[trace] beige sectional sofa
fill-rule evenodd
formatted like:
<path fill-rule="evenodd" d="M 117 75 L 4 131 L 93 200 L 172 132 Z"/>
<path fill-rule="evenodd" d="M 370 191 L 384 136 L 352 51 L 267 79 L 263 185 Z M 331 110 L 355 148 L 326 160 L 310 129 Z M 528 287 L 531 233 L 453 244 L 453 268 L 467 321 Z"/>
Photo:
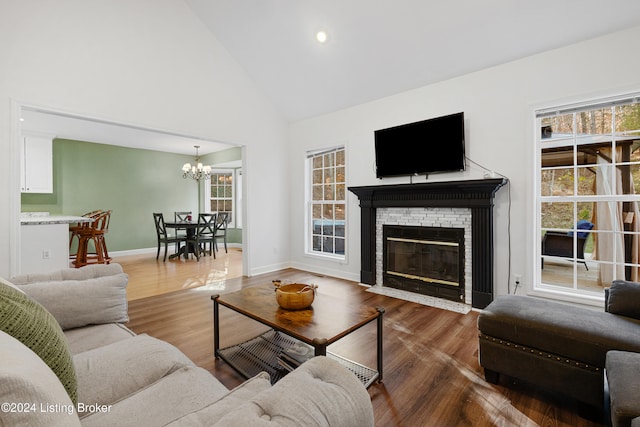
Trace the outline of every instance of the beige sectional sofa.
<path fill-rule="evenodd" d="M 137 335 L 122 324 L 128 321 L 126 291 L 128 277 L 117 263 L 64 270 L 49 274 L 28 275 L 0 281 L 0 425 L 57 426 L 265 426 L 269 425 L 310 426 L 373 426 L 373 411 L 368 393 L 356 377 L 333 360 L 322 357 L 313 358 L 272 386 L 266 373 L 260 374 L 230 391 L 207 371 L 196 366 L 176 347 L 147 335 Z"/>

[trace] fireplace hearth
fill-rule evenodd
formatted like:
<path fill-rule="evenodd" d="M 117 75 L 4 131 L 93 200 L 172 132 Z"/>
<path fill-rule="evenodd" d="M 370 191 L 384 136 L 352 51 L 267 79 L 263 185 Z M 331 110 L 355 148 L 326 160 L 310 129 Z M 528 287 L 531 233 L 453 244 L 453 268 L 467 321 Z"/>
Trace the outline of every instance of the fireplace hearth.
<path fill-rule="evenodd" d="M 358 196 L 361 210 L 361 283 L 376 285 L 376 212 L 378 208 L 468 208 L 471 213 L 471 278 L 470 282 L 471 305 L 476 308 L 485 308 L 493 299 L 493 202 L 496 191 L 506 184 L 507 179 L 489 179 L 422 183 L 418 184 L 385 185 L 375 186 L 349 187 L 349 190 Z"/>
<path fill-rule="evenodd" d="M 464 253 L 464 228 L 430 227 L 395 225 L 383 225 L 383 279 L 384 285 L 398 289 L 460 302 L 464 302 Z"/>

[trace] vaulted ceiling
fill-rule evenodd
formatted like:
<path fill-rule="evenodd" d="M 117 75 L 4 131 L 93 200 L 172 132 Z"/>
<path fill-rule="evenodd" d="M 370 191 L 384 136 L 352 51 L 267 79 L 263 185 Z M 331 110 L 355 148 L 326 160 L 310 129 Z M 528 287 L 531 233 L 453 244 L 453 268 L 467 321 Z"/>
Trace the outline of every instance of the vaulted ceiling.
<path fill-rule="evenodd" d="M 184 0 L 289 122 L 338 110 L 468 73 L 640 24 L 640 0 L 630 0 L 424 0 Z M 25 111 L 24 129 L 38 130 L 65 138 L 129 146 L 133 140 L 137 147 L 187 154 L 193 153 L 193 144 L 202 145 L 201 153 L 209 153 L 230 147 L 213 141 L 182 139 L 180 135 L 161 134 L 145 130 L 30 111 Z M 327 32 L 327 42 L 319 43 L 315 38 L 318 31 Z M 596 52 L 593 60 L 600 60 L 607 52 Z"/>
<path fill-rule="evenodd" d="M 640 24 L 640 0 L 482 0 L 185 0 L 193 10 L 285 116 L 292 121 L 315 116 L 447 79 Z M 315 33 L 326 30 L 328 37 L 324 44 L 316 42 Z"/>

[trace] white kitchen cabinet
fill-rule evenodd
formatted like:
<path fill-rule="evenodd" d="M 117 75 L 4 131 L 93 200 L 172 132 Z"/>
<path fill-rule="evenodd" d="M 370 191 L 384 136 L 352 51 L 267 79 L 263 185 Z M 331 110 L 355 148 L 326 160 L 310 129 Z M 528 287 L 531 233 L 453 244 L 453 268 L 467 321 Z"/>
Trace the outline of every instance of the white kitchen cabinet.
<path fill-rule="evenodd" d="M 47 137 L 31 135 L 24 135 L 22 138 L 21 163 L 21 192 L 26 193 L 53 193 L 53 162 L 52 139 Z"/>

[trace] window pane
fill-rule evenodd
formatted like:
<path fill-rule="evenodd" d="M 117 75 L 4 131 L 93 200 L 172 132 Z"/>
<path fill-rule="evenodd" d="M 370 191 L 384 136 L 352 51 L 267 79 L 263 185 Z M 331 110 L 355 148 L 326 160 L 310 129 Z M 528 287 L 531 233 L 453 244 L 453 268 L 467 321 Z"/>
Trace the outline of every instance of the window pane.
<path fill-rule="evenodd" d="M 315 200 L 323 200 L 323 186 L 319 185 L 314 185 L 312 188 L 313 196 L 312 194 L 312 199 Z"/>
<path fill-rule="evenodd" d="M 596 195 L 596 176 L 597 168 L 591 167 L 581 167 L 577 169 L 578 177 L 578 195 Z"/>
<path fill-rule="evenodd" d="M 327 204 L 325 205 L 323 205 L 323 218 L 328 219 L 333 219 L 333 205 Z"/>
<path fill-rule="evenodd" d="M 343 167 L 339 167 L 337 168 L 336 169 L 336 182 L 343 183 L 345 182 L 345 168 Z"/>
<path fill-rule="evenodd" d="M 640 194 L 640 164 L 634 164 L 630 166 L 631 180 L 633 184 L 634 188 L 633 193 L 636 194 Z"/>
<path fill-rule="evenodd" d="M 345 164 L 345 152 L 344 150 L 340 150 L 336 152 L 336 165 L 340 166 L 344 166 Z"/>
<path fill-rule="evenodd" d="M 322 209 L 322 205 L 318 204 L 313 204 L 312 207 L 312 218 L 316 219 L 321 218 Z"/>
<path fill-rule="evenodd" d="M 314 251 L 321 251 L 322 249 L 321 241 L 322 241 L 320 236 L 314 236 L 312 240 L 313 240 L 313 242 L 312 247 Z"/>
<path fill-rule="evenodd" d="M 325 185 L 324 188 L 324 200 L 335 200 L 335 186 L 333 185 Z"/>
<path fill-rule="evenodd" d="M 314 169 L 313 172 L 312 180 L 312 184 L 322 184 L 323 180 L 322 179 L 323 175 L 322 173 L 322 169 Z"/>
<path fill-rule="evenodd" d="M 322 239 L 323 245 L 322 251 L 326 253 L 333 253 L 334 251 L 334 239 L 329 237 L 325 237 Z"/>
<path fill-rule="evenodd" d="M 335 166 L 335 153 L 331 153 L 324 155 L 324 159 L 323 167 L 326 168 L 333 166 Z"/>
<path fill-rule="evenodd" d="M 608 134 L 612 132 L 612 112 L 611 108 L 603 108 L 587 111 L 583 111 L 576 113 L 576 130 L 578 134 Z"/>
<path fill-rule="evenodd" d="M 542 129 L 541 134 L 541 139 L 545 139 L 558 138 L 564 136 L 573 134 L 573 114 L 567 114 L 565 115 L 548 117 L 541 120 Z"/>
<path fill-rule="evenodd" d="M 640 104 L 633 104 L 616 107 L 616 132 L 623 133 L 629 135 L 640 135 Z"/>
<path fill-rule="evenodd" d="M 322 168 L 322 157 L 320 156 L 316 157 L 314 157 L 312 161 L 313 163 L 313 168 L 315 169 Z"/>
<path fill-rule="evenodd" d="M 334 177 L 334 168 L 329 168 L 324 170 L 324 183 L 328 184 L 333 183 L 335 182 Z"/>
<path fill-rule="evenodd" d="M 559 169 L 543 170 L 541 173 L 541 183 L 540 187 L 542 196 L 569 196 L 574 194 L 574 171 L 572 167 L 571 169 Z"/>
<path fill-rule="evenodd" d="M 542 203 L 541 208 L 541 225 L 543 229 L 565 229 L 567 230 L 572 229 L 575 223 L 574 204 L 570 202 L 557 202 L 559 203 L 552 202 L 550 203 Z"/>

